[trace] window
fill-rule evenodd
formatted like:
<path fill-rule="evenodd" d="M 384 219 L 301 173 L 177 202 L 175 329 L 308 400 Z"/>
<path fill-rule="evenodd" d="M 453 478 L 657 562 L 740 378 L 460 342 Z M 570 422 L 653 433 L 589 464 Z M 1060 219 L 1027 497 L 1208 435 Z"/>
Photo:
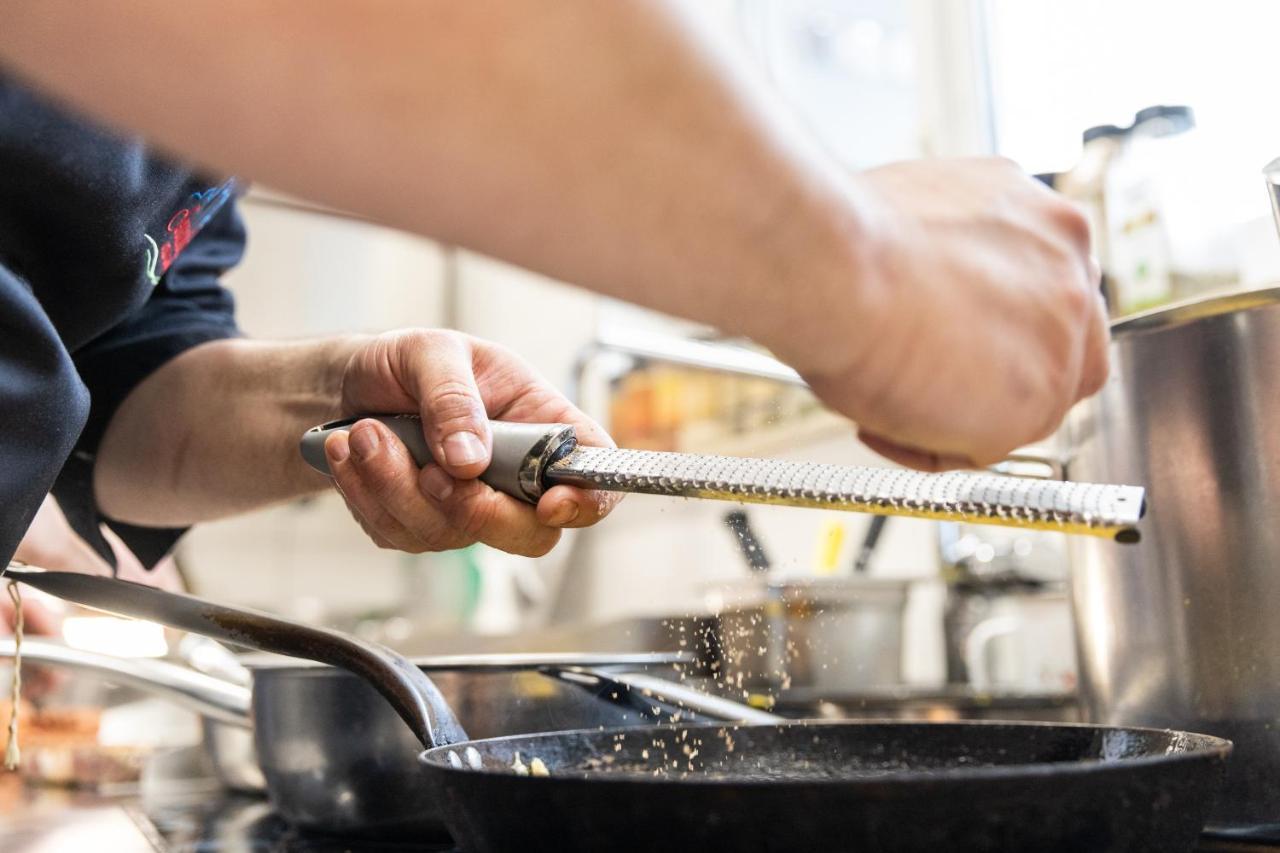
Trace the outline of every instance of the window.
<path fill-rule="evenodd" d="M 1082 130 L 1099 124 L 1129 125 L 1136 110 L 1155 104 L 1186 104 L 1194 109 L 1205 169 L 1213 172 L 1211 197 L 1203 199 L 1223 225 L 1267 214 L 1260 173 L 1264 164 L 1280 154 L 1280 112 L 1267 99 L 1280 81 L 1274 42 L 1280 30 L 1280 3 L 1251 0 L 1218 0 L 1208 3 L 1175 0 L 986 0 L 992 107 L 997 151 L 1036 173 L 1069 169 L 1080 154 Z"/>

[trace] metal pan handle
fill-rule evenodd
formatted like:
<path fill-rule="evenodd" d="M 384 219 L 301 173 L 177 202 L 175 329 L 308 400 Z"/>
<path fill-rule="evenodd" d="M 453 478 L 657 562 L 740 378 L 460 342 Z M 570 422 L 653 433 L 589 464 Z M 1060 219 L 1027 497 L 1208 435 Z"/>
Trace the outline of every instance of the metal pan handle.
<path fill-rule="evenodd" d="M 159 660 L 121 658 L 73 648 L 38 638 L 23 638 L 21 654 L 24 663 L 36 663 L 92 673 L 113 684 L 138 688 L 148 693 L 164 697 L 207 718 L 244 728 L 250 728 L 250 690 L 246 687 Z M 14 658 L 16 642 L 11 638 L 0 639 L 0 658 Z"/>
<path fill-rule="evenodd" d="M 783 721 L 783 717 L 730 700 L 710 695 L 647 673 L 629 672 L 612 672 L 588 667 L 544 667 L 540 671 L 567 683 L 605 695 L 604 691 L 608 691 L 610 700 L 624 704 L 645 707 L 656 702 L 663 702 L 714 721 L 735 722 L 754 724 L 776 724 Z"/>
<path fill-rule="evenodd" d="M 194 596 L 165 592 L 141 584 L 105 577 L 10 566 L 1 574 L 59 598 L 110 613 L 153 621 L 225 642 L 282 655 L 313 660 L 339 667 L 363 678 L 380 691 L 425 746 L 440 745 L 466 740 L 466 735 L 434 683 L 412 663 L 390 649 L 336 631 L 299 624 L 260 611 L 217 604 Z"/>

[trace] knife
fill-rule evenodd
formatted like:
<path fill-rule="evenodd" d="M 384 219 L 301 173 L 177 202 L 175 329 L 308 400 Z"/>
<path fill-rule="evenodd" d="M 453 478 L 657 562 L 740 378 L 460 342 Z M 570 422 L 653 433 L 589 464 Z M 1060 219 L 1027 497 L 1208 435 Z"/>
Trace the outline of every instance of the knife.
<path fill-rule="evenodd" d="M 565 424 L 533 424 L 492 421 L 493 450 L 491 463 L 480 479 L 495 489 L 533 504 L 547 488 L 560 484 L 599 490 L 829 509 L 1048 530 L 1098 536 L 1128 544 L 1140 541 L 1137 525 L 1145 511 L 1145 491 L 1142 487 L 1045 480 L 970 471 L 925 473 L 894 468 L 876 468 L 696 454 L 606 448 L 578 445 L 573 427 Z M 309 429 L 301 439 L 300 453 L 313 468 L 330 475 L 323 447 L 329 434 L 347 430 L 366 417 L 382 422 L 399 437 L 419 466 L 433 461 L 418 417 L 411 415 L 369 415 L 334 421 Z"/>

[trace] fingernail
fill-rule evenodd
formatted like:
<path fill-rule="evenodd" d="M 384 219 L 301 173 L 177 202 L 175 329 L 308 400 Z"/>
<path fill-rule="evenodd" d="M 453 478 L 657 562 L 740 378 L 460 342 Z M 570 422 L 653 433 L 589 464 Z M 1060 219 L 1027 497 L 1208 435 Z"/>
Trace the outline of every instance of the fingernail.
<path fill-rule="evenodd" d="M 359 460 L 368 460 L 377 453 L 379 445 L 379 437 L 375 428 L 366 424 L 359 424 L 350 431 L 349 442 L 353 453 Z"/>
<path fill-rule="evenodd" d="M 550 518 L 550 524 L 557 527 L 564 526 L 573 522 L 579 515 L 579 507 L 571 501 L 568 501 L 560 503 L 553 512 Z"/>
<path fill-rule="evenodd" d="M 483 461 L 487 455 L 486 447 L 480 439 L 473 432 L 461 431 L 449 435 L 443 441 L 444 452 L 447 463 L 452 466 L 464 466 Z"/>
<path fill-rule="evenodd" d="M 439 467 L 434 465 L 430 465 L 424 468 L 420 479 L 422 487 L 427 494 L 438 501 L 444 501 L 451 495 L 454 489 L 453 479 Z"/>
<path fill-rule="evenodd" d="M 331 439 L 325 443 L 325 449 L 332 463 L 343 463 L 348 459 L 350 452 L 348 436 L 338 433 Z"/>

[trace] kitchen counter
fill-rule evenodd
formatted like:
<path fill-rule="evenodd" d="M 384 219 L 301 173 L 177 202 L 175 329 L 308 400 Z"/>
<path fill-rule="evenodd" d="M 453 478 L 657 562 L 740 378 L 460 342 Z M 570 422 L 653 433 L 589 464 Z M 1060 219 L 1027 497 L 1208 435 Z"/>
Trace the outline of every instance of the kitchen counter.
<path fill-rule="evenodd" d="M 140 823 L 130 806 L 137 801 L 136 796 L 115 795 L 26 786 L 16 775 L 5 773 L 0 776 L 0 832 L 6 853 L 68 853 L 81 850 L 108 850 L 114 853 L 155 853 L 167 850 L 153 834 L 148 834 L 146 822 Z"/>
<path fill-rule="evenodd" d="M 266 800 L 224 792 L 210 778 L 172 778 L 174 769 L 189 765 L 165 759 L 150 766 L 141 784 L 94 792 L 25 785 L 13 774 L 0 774 L 0 847 L 6 853 L 78 853 L 95 850 L 114 853 L 354 853 L 457 853 L 450 845 L 426 845 L 302 836 L 277 817 Z"/>

